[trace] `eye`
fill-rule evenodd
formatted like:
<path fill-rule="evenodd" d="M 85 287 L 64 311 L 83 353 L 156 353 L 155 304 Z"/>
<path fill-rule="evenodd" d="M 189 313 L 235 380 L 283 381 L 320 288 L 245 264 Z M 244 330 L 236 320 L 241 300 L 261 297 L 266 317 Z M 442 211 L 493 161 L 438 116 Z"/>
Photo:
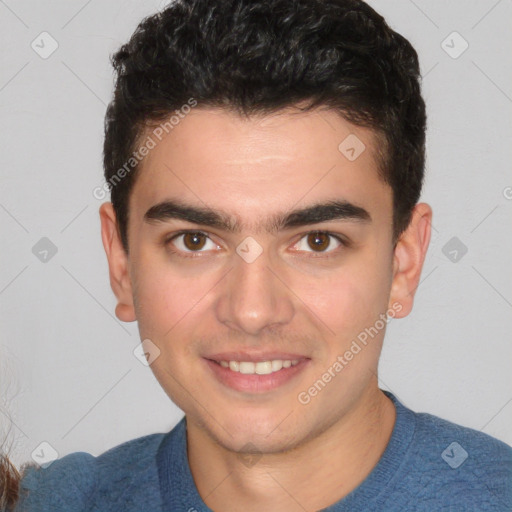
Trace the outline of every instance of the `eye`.
<path fill-rule="evenodd" d="M 341 246 L 347 245 L 340 237 L 331 233 L 319 231 L 315 231 L 306 234 L 293 246 L 296 250 L 308 252 L 319 253 L 333 252 L 333 250 Z M 308 250 L 312 248 L 314 250 Z"/>
<path fill-rule="evenodd" d="M 200 254 L 209 250 L 222 249 L 219 245 L 213 242 L 207 234 L 200 231 L 182 231 L 171 236 L 164 241 L 165 245 L 173 245 L 177 250 L 169 249 L 178 256 L 180 252 L 191 255 L 195 253 Z M 349 244 L 340 237 L 332 233 L 321 231 L 314 231 L 305 234 L 299 241 L 294 244 L 293 249 L 304 252 L 315 253 L 321 255 L 325 253 L 329 254 L 334 252 L 339 246 L 348 246 Z"/>
<path fill-rule="evenodd" d="M 178 250 L 186 253 L 203 252 L 202 249 L 208 250 L 221 248 L 211 240 L 205 233 L 197 231 L 183 231 L 166 240 L 166 244 L 172 243 Z"/>

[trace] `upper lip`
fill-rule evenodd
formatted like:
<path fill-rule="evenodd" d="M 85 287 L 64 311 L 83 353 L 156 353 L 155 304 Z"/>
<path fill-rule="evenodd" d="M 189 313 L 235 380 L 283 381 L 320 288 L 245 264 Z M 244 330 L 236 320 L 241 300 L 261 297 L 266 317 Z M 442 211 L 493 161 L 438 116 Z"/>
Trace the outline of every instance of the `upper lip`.
<path fill-rule="evenodd" d="M 220 361 L 236 361 L 259 362 L 274 360 L 299 360 L 310 359 L 303 355 L 275 351 L 261 352 L 254 352 L 250 353 L 245 351 L 232 351 L 230 352 L 225 352 L 212 354 L 204 357 L 211 360 L 219 362 Z"/>

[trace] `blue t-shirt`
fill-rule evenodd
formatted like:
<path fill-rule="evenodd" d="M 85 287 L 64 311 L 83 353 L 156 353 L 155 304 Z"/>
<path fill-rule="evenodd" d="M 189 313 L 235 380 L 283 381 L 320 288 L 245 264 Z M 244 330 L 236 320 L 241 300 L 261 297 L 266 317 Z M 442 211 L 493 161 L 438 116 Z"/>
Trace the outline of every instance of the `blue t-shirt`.
<path fill-rule="evenodd" d="M 426 413 L 416 413 L 402 405 L 391 392 L 384 391 L 396 407 L 396 420 L 390 440 L 379 462 L 361 484 L 341 500 L 325 509 L 326 512 L 359 511 L 385 512 L 390 511 L 487 511 L 512 512 L 512 447 L 484 433 L 455 424 Z M 188 464 L 186 442 L 186 423 L 184 417 L 170 432 L 148 435 L 119 445 L 96 457 L 84 452 L 78 452 L 67 455 L 45 468 L 30 468 L 23 475 L 20 488 L 21 498 L 15 512 L 143 512 L 212 512 L 204 503 L 197 490 Z"/>

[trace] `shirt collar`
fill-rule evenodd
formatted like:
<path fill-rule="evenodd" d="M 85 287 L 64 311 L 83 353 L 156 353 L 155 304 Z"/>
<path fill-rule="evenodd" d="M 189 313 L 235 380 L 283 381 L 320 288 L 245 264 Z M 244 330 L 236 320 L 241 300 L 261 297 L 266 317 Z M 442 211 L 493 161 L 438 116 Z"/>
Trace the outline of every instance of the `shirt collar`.
<path fill-rule="evenodd" d="M 186 421 L 185 416 L 162 440 L 157 453 L 157 462 L 161 496 L 162 500 L 162 511 L 169 512 L 181 511 L 186 512 L 212 512 L 201 499 L 190 470 L 187 453 Z M 396 419 L 392 434 L 385 451 L 372 471 L 360 485 L 337 503 L 323 510 L 330 512 L 340 512 L 344 510 L 354 510 L 353 505 L 372 502 L 385 488 L 398 469 L 413 437 L 415 428 L 415 415 L 411 410 L 402 405 L 392 393 L 382 390 L 391 400 L 395 406 L 396 412 Z"/>

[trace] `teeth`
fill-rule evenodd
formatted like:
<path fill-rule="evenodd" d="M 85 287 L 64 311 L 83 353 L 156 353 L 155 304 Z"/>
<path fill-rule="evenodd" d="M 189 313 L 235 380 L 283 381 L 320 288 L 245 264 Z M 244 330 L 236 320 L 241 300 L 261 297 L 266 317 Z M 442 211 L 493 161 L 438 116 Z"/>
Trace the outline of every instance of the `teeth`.
<path fill-rule="evenodd" d="M 243 374 L 251 374 L 255 373 L 255 364 L 252 362 L 240 362 L 239 365 L 239 372 Z"/>
<path fill-rule="evenodd" d="M 264 375 L 269 374 L 273 372 L 272 365 L 272 361 L 267 361 L 263 362 L 257 362 L 255 365 L 255 373 L 260 375 Z"/>
<path fill-rule="evenodd" d="M 272 370 L 273 372 L 278 371 L 283 367 L 283 361 L 281 360 L 273 360 L 271 363 Z"/>
<path fill-rule="evenodd" d="M 251 374 L 266 375 L 280 370 L 283 368 L 288 368 L 291 366 L 296 366 L 300 360 L 296 359 L 294 360 L 273 360 L 257 362 L 241 361 L 220 361 L 220 365 L 225 368 L 228 368 L 232 371 L 239 372 L 243 374 Z"/>

